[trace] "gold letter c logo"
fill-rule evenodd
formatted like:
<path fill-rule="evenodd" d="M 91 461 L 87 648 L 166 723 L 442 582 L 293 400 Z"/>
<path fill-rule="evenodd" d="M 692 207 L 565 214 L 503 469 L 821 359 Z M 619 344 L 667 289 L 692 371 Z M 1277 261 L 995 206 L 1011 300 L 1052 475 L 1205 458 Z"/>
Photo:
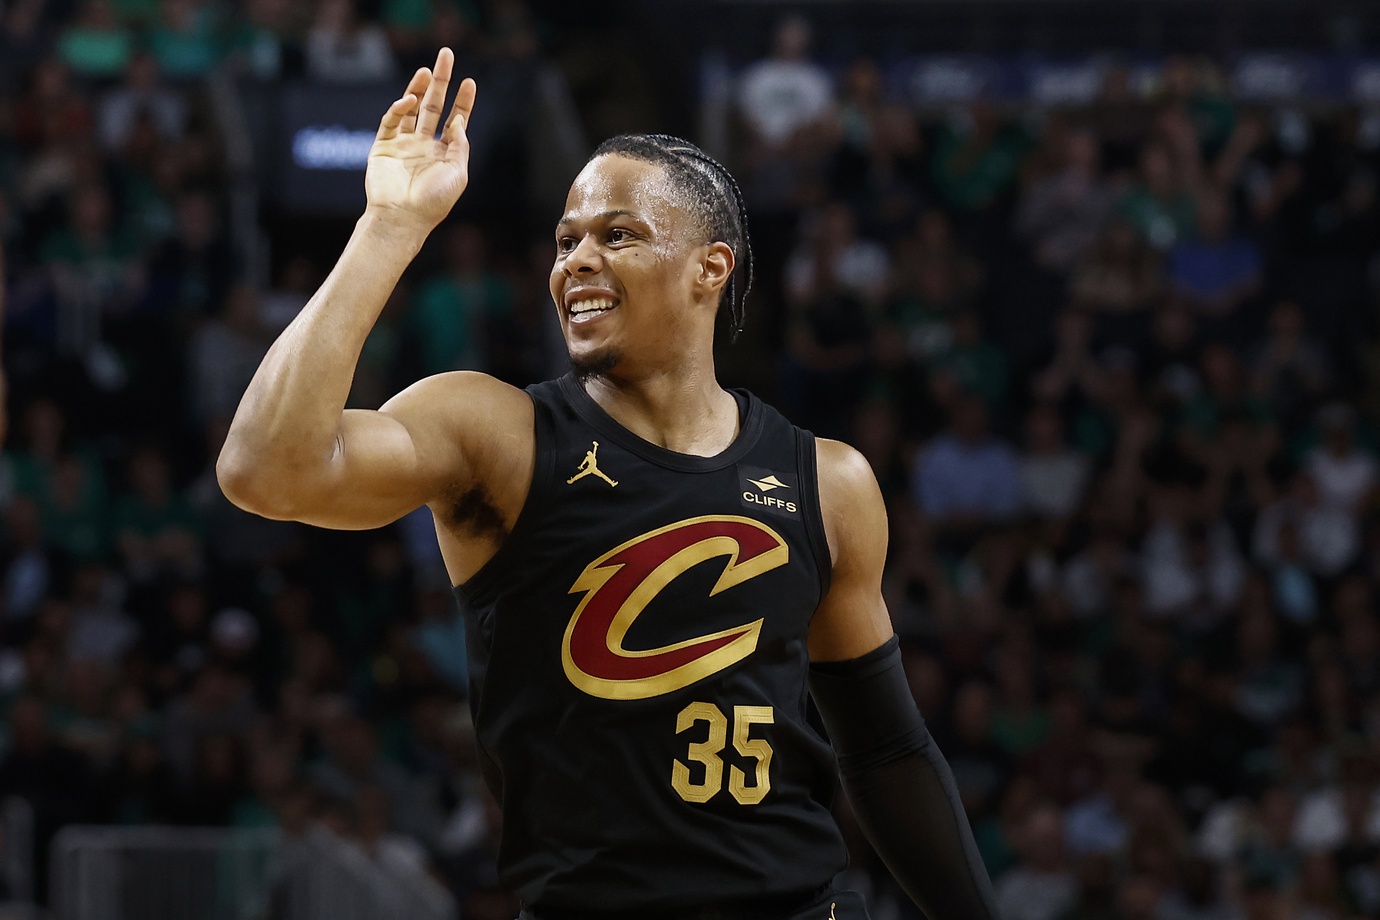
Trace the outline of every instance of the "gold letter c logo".
<path fill-rule="evenodd" d="M 630 627 L 654 597 L 692 566 L 722 555 L 729 558 L 709 597 L 789 562 L 789 549 L 780 535 L 759 522 L 742 516 L 700 516 L 659 528 L 624 543 L 590 563 L 572 585 L 570 593 L 585 592 L 566 629 L 561 649 L 565 674 L 576 687 L 595 697 L 620 700 L 644 699 L 678 690 L 743 660 L 756 649 L 763 619 L 654 649 L 632 650 L 622 646 Z"/>

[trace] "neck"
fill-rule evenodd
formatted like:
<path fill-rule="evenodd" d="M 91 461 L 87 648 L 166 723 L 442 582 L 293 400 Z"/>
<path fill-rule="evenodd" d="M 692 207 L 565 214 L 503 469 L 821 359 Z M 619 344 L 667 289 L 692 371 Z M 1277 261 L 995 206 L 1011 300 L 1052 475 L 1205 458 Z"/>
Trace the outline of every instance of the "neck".
<path fill-rule="evenodd" d="M 668 450 L 698 456 L 713 456 L 723 451 L 736 439 L 739 428 L 739 414 L 736 399 L 717 384 L 712 358 L 702 365 L 693 365 L 638 375 L 623 375 L 618 370 L 586 380 L 583 386 L 591 398 L 618 423 L 644 440 Z"/>

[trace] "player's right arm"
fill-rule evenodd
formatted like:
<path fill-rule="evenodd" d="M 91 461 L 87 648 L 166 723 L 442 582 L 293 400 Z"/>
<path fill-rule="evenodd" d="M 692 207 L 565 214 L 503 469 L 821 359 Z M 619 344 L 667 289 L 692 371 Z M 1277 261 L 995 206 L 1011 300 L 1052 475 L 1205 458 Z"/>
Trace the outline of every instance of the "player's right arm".
<path fill-rule="evenodd" d="M 436 138 L 454 58 L 449 49 L 441 49 L 434 71 L 422 67 L 382 118 L 366 171 L 367 208 L 330 276 L 269 350 L 241 401 L 217 463 L 218 480 L 230 501 L 259 515 L 345 529 L 378 527 L 460 485 L 522 458 L 502 456 L 506 449 L 521 450 L 521 443 L 493 436 L 499 423 L 509 428 L 531 412 L 530 403 L 521 391 L 479 374 L 446 374 L 420 381 L 375 411 L 345 409 L 360 352 L 389 295 L 431 231 L 450 210 L 468 183 L 468 144 L 464 130 L 476 95 L 473 80 L 463 81 L 440 138 Z"/>

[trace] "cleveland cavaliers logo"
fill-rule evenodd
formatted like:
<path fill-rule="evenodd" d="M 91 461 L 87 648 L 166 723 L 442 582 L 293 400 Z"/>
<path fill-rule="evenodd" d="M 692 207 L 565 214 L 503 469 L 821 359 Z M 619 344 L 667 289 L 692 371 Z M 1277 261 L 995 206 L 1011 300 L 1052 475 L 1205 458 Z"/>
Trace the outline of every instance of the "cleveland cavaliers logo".
<path fill-rule="evenodd" d="M 566 629 L 561 649 L 565 674 L 577 688 L 595 697 L 620 700 L 644 699 L 678 690 L 743 660 L 756 649 L 763 619 L 653 649 L 627 649 L 623 643 L 633 623 L 660 592 L 694 565 L 725 556 L 724 569 L 709 593 L 711 597 L 789 562 L 789 549 L 780 535 L 760 522 L 739 515 L 693 517 L 649 532 L 624 543 L 590 563 L 572 585 L 570 593 L 585 592 Z"/>

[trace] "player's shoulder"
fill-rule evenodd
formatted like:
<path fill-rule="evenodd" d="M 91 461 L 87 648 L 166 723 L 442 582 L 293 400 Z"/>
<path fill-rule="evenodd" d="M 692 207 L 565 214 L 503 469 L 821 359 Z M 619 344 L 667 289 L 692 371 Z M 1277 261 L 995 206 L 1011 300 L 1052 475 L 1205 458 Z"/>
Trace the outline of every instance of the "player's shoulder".
<path fill-rule="evenodd" d="M 887 518 L 885 503 L 870 463 L 860 451 L 843 442 L 825 438 L 815 438 L 819 503 L 836 575 L 841 564 L 861 558 L 872 558 L 886 550 Z"/>
<path fill-rule="evenodd" d="M 886 519 L 885 505 L 877 480 L 870 463 L 859 450 L 843 442 L 825 438 L 815 438 L 817 478 L 821 510 L 825 519 L 826 531 L 831 534 L 850 532 L 859 526 L 870 527 Z"/>
<path fill-rule="evenodd" d="M 486 416 L 509 422 L 531 415 L 531 401 L 525 391 L 490 375 L 475 371 L 452 371 L 421 378 L 387 401 L 381 409 L 385 412 L 410 416 L 423 415 L 461 420 L 471 423 Z"/>
<path fill-rule="evenodd" d="M 870 463 L 860 451 L 845 442 L 826 438 L 816 438 L 816 463 L 821 491 L 827 489 L 844 497 L 864 499 L 878 492 L 878 485 Z"/>

